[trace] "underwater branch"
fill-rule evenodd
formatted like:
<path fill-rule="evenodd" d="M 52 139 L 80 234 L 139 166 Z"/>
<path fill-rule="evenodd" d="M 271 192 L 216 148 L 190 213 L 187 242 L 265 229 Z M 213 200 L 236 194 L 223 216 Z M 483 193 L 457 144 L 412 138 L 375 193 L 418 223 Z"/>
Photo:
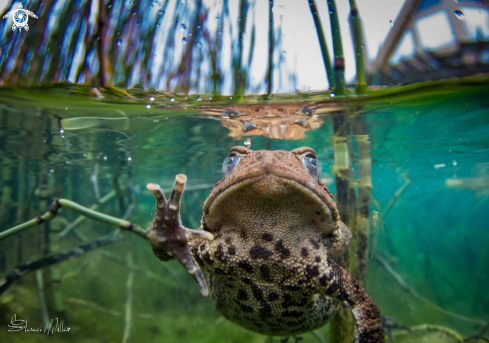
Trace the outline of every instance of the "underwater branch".
<path fill-rule="evenodd" d="M 51 220 L 55 218 L 60 208 L 63 207 L 68 209 L 76 213 L 94 220 L 125 231 L 130 231 L 141 237 L 146 239 L 146 234 L 143 228 L 126 220 L 118 218 L 98 212 L 66 199 L 60 199 L 53 201 L 49 210 L 41 216 L 38 216 L 24 223 L 4 231 L 0 233 L 0 241 L 6 238 L 35 226 Z"/>

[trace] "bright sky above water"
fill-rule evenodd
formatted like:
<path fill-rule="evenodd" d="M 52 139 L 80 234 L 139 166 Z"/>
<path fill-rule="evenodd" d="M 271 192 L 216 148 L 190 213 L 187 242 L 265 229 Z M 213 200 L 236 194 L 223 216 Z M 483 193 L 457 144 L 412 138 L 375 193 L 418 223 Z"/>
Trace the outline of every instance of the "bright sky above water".
<path fill-rule="evenodd" d="M 323 90 L 328 88 L 326 76 L 314 24 L 307 0 L 274 0 L 274 20 L 276 30 L 280 24 L 282 31 L 282 47 L 278 54 L 282 54 L 288 70 L 295 71 L 299 90 Z M 356 0 L 358 5 L 364 28 L 369 59 L 374 59 L 382 43 L 387 35 L 405 0 Z M 345 72 L 347 81 L 353 80 L 355 74 L 354 54 L 350 28 L 348 23 L 349 5 L 349 0 L 336 0 L 340 24 L 346 68 Z M 268 51 L 268 1 L 262 0 L 256 0 L 255 4 L 257 33 L 255 51 L 260 52 Z M 325 32 L 330 55 L 332 55 L 332 38 L 327 4 L 327 0 L 317 0 L 317 5 Z M 267 65 L 264 57 L 252 62 L 251 76 L 258 80 L 264 77 Z M 231 12 L 237 12 L 238 0 L 229 0 Z M 2 12 L 8 4 L 8 0 L 0 0 L 0 7 Z M 274 87 L 273 92 L 290 92 L 294 89 L 278 89 Z M 279 60 L 277 53 L 275 60 Z"/>

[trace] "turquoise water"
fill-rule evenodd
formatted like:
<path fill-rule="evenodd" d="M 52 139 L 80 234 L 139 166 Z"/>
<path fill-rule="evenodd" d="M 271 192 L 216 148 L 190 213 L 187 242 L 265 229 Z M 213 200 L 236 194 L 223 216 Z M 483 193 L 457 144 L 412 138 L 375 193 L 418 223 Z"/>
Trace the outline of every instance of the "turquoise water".
<path fill-rule="evenodd" d="M 370 246 L 366 288 L 378 304 L 383 315 L 393 316 L 396 323 L 418 328 L 414 334 L 396 331 L 398 342 L 421 341 L 421 336 L 432 342 L 456 342 L 456 332 L 464 337 L 474 334 L 489 318 L 489 248 L 489 88 L 475 87 L 421 90 L 349 104 L 338 100 L 339 112 L 363 117 L 371 141 L 372 181 L 370 212 Z M 222 176 L 221 165 L 230 148 L 250 140 L 252 149 L 289 150 L 302 146 L 314 147 L 323 167 L 322 177 L 332 192 L 336 193 L 333 170 L 334 157 L 332 113 L 320 115 L 323 125 L 306 133 L 307 137 L 297 140 L 272 139 L 259 136 L 232 138 L 217 116 L 200 114 L 196 109 L 183 111 L 157 106 L 173 102 L 162 100 L 139 102 L 66 98 L 65 104 L 54 96 L 3 91 L 0 95 L 1 231 L 44 213 L 52 198 L 66 198 L 88 207 L 95 203 L 96 198 L 90 178 L 98 167 L 98 187 L 101 198 L 113 190 L 114 176 L 118 174 L 123 207 L 114 195 L 98 211 L 122 218 L 133 198 L 134 209 L 130 220 L 145 228 L 152 218 L 155 200 L 145 186 L 149 182 L 160 183 L 168 194 L 177 173 L 187 174 L 188 182 L 183 202 L 182 219 L 185 226 L 195 228 L 199 226 L 203 203 L 209 191 Z M 44 327 L 34 272 L 14 283 L 0 298 L 0 338 L 9 342 L 44 341 L 116 342 L 123 341 L 128 282 L 132 278 L 132 319 L 127 342 L 266 342 L 268 338 L 245 330 L 221 317 L 209 298 L 202 297 L 194 282 L 176 262 L 162 263 L 153 256 L 148 242 L 126 231 L 117 242 L 57 265 L 62 280 L 59 292 L 53 291 L 51 272 L 44 271 L 45 291 L 49 317 L 58 317 L 54 300 L 60 293 L 63 300 L 65 323 L 72 330 L 49 336 L 28 332 L 6 332 L 13 313 L 37 327 Z M 114 232 L 107 226 L 86 219 L 60 240 L 52 230 L 64 230 L 78 216 L 64 209 L 49 225 L 35 227 L 0 242 L 0 278 L 15 266 L 57 251 L 65 251 Z M 358 179 L 358 156 L 356 138 L 350 135 L 353 181 Z M 318 342 L 312 334 L 304 334 L 304 342 Z M 390 266 L 398 277 L 397 281 L 378 258 Z M 326 325 L 317 334 L 326 340 L 328 329 Z M 419 327 L 424 324 L 433 325 L 429 331 Z"/>

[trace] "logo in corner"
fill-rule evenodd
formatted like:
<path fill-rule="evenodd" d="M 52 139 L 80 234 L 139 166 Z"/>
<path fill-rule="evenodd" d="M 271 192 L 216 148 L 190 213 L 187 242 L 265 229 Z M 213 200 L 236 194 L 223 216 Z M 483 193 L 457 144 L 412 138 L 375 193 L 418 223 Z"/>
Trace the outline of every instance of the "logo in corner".
<path fill-rule="evenodd" d="M 30 16 L 36 19 L 38 19 L 37 15 L 30 11 L 23 9 L 23 7 L 22 3 L 19 3 L 16 10 L 10 11 L 2 18 L 5 19 L 10 16 L 14 17 L 13 18 L 13 22 L 12 31 L 16 31 L 18 28 L 20 31 L 25 28 L 25 31 L 29 31 L 29 27 L 27 23 L 28 21 L 28 16 Z"/>

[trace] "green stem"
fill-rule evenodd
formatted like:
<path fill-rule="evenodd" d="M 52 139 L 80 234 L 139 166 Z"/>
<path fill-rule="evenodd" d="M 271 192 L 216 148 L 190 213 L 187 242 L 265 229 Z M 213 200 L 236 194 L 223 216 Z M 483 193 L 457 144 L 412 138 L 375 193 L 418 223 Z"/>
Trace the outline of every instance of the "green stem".
<path fill-rule="evenodd" d="M 315 26 L 319 41 L 325 69 L 329 85 L 329 88 L 333 89 L 335 87 L 334 74 L 329 53 L 322 25 L 317 9 L 316 5 L 315 0 L 309 0 L 310 10 L 313 17 Z"/>
<path fill-rule="evenodd" d="M 267 80 L 267 95 L 270 95 L 272 91 L 273 71 L 273 66 L 274 44 L 274 32 L 273 13 L 272 8 L 273 10 L 273 0 L 270 0 L 269 3 L 269 46 L 268 57 Z"/>
<path fill-rule="evenodd" d="M 60 238 L 64 237 L 67 234 L 84 220 L 87 217 L 81 216 L 76 219 L 69 225 L 60 233 Z M 116 191 L 112 191 L 102 198 L 95 204 L 90 207 L 91 210 L 95 210 L 99 208 L 99 206 L 103 204 L 112 198 L 116 193 Z"/>
<path fill-rule="evenodd" d="M 344 95 L 345 82 L 344 79 L 344 60 L 341 37 L 339 22 L 335 1 L 336 0 L 328 0 L 327 2 L 330 16 L 331 28 L 333 36 L 334 59 L 335 79 L 335 89 L 336 95 Z"/>
<path fill-rule="evenodd" d="M 93 210 L 66 199 L 59 199 L 53 202 L 48 212 L 29 221 L 7 230 L 0 233 L 0 241 L 15 234 L 23 231 L 35 226 L 51 220 L 55 218 L 60 207 L 62 207 L 91 219 L 122 230 L 131 231 L 141 237 L 146 238 L 145 230 L 139 226 L 128 221 L 98 212 L 94 211 Z"/>
<path fill-rule="evenodd" d="M 354 38 L 354 43 L 356 63 L 357 84 L 356 88 L 357 94 L 363 94 L 367 93 L 367 80 L 366 76 L 364 47 L 363 36 L 363 29 L 360 16 L 357 9 L 356 0 L 350 0 L 350 5 L 351 9 L 350 14 L 351 22 L 353 26 Z"/>

